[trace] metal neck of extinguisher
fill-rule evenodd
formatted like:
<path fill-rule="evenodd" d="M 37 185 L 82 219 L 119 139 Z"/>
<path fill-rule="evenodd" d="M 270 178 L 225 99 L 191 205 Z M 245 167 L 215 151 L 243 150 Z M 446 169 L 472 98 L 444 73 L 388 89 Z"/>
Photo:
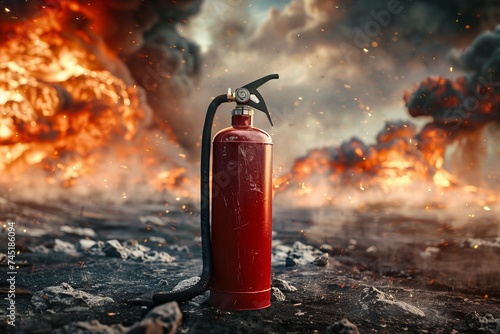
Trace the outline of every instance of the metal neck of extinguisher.
<path fill-rule="evenodd" d="M 217 109 L 223 103 L 236 101 L 237 106 L 250 106 L 263 112 L 266 114 L 272 126 L 273 124 L 269 112 L 262 96 L 256 89 L 271 79 L 279 79 L 279 74 L 271 74 L 245 85 L 238 89 L 233 93 L 229 90 L 227 94 L 220 95 L 213 99 L 208 108 L 204 124 L 202 137 L 201 150 L 200 178 L 201 208 L 200 214 L 201 218 L 200 224 L 201 234 L 203 267 L 200 279 L 196 284 L 184 290 L 178 291 L 160 292 L 153 295 L 153 304 L 161 304 L 172 301 L 183 302 L 191 299 L 203 293 L 208 289 L 212 270 L 212 258 L 210 224 L 210 161 L 211 143 L 213 122 Z"/>
<path fill-rule="evenodd" d="M 253 125 L 253 118 L 254 110 L 250 107 L 245 105 L 243 106 L 238 106 L 233 109 L 231 113 L 232 117 L 231 123 L 233 127 L 244 126 L 248 126 L 252 127 Z"/>

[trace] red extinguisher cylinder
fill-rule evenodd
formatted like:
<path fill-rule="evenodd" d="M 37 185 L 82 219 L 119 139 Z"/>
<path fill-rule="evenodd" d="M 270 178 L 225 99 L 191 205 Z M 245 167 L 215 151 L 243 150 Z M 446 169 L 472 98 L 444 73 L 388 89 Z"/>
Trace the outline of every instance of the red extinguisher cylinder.
<path fill-rule="evenodd" d="M 232 115 L 232 127 L 220 131 L 213 140 L 212 195 L 212 224 L 211 229 L 213 268 L 210 280 L 210 302 L 212 306 L 228 309 L 243 310 L 261 309 L 270 306 L 271 296 L 271 254 L 272 232 L 272 139 L 266 132 L 252 126 L 252 115 L 245 114 L 241 115 Z"/>

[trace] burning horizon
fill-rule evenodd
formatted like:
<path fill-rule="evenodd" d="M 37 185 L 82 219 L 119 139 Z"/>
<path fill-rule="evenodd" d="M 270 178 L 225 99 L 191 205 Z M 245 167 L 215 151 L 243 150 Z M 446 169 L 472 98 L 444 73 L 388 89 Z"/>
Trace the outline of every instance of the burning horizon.
<path fill-rule="evenodd" d="M 482 163 L 481 153 L 485 140 L 484 131 L 489 126 L 498 126 L 500 121 L 500 103 L 497 51 L 500 44 L 500 26 L 494 31 L 487 31 L 478 36 L 469 48 L 461 52 L 454 50 L 450 56 L 452 63 L 468 72 L 467 76 L 462 76 L 453 81 L 443 77 L 428 77 L 414 91 L 405 91 L 404 100 L 411 117 L 432 116 L 432 121 L 428 123 L 417 134 L 415 125 L 409 122 L 401 122 L 387 121 L 385 127 L 377 136 L 375 145 L 366 145 L 356 137 L 337 147 L 326 147 L 309 151 L 306 156 L 296 160 L 290 172 L 275 182 L 275 188 L 278 192 L 284 191 L 291 186 L 295 188 L 295 195 L 307 195 L 322 181 L 328 182 L 333 189 L 348 186 L 364 191 L 373 188 L 385 193 L 423 181 L 432 184 L 443 195 L 442 189 L 458 187 L 467 192 L 477 192 L 482 185 L 479 169 Z M 454 177 L 444 168 L 446 151 L 454 144 L 456 145 L 454 154 L 460 158 L 454 162 L 463 166 Z M 495 193 L 486 191 L 485 203 L 498 201 Z M 322 203 L 332 202 L 332 196 L 325 193 Z M 314 175 L 323 177 L 321 181 L 314 180 Z M 488 175 L 489 181 L 497 181 L 494 176 Z M 306 185 L 312 181 L 312 190 Z"/>
<path fill-rule="evenodd" d="M 197 198 L 197 155 L 201 125 L 209 99 L 197 97 L 192 104 L 185 105 L 190 93 L 203 91 L 203 97 L 221 89 L 209 80 L 212 72 L 228 72 L 232 59 L 225 60 L 224 53 L 249 52 L 262 47 L 269 54 L 269 35 L 287 40 L 284 28 L 312 37 L 311 26 L 320 31 L 316 59 L 306 54 L 305 59 L 317 74 L 322 73 L 321 62 L 331 57 L 346 65 L 337 44 L 333 54 L 325 42 L 337 35 L 327 28 L 348 16 L 324 17 L 312 1 L 296 1 L 287 5 L 281 13 L 274 8 L 251 36 L 248 28 L 228 17 L 214 33 L 226 47 L 218 49 L 216 45 L 203 55 L 196 43 L 180 35 L 178 26 L 200 11 L 201 1 L 172 2 L 168 1 L 84 2 L 74 0 L 65 2 L 41 1 L 20 5 L 12 1 L 3 6 L 1 30 L 5 36 L 0 45 L 0 139 L 2 186 L 7 197 L 64 197 L 101 195 L 113 202 L 167 196 Z M 437 189 L 460 187 L 471 190 L 469 179 L 479 168 L 482 135 L 487 125 L 499 123 L 495 51 L 500 30 L 484 33 L 464 52 L 455 51 L 450 58 L 455 69 L 464 69 L 468 74 L 455 80 L 438 77 L 426 79 L 413 91 L 405 92 L 404 99 L 411 117 L 426 116 L 434 119 L 421 129 L 408 121 L 387 121 L 373 145 L 365 144 L 366 139 L 355 137 L 337 146 L 315 145 L 315 140 L 308 140 L 309 153 L 291 163 L 280 163 L 275 180 L 275 189 L 278 196 L 291 190 L 299 203 L 303 194 L 319 193 L 323 204 L 336 203 L 331 198 L 337 189 L 352 189 L 356 192 L 379 191 L 383 193 L 417 184 L 430 184 Z M 324 89 L 338 83 L 322 83 L 316 90 L 316 98 L 301 94 L 302 76 L 296 75 L 291 99 L 287 93 L 287 83 L 270 94 L 269 105 L 276 96 L 276 105 L 287 112 L 300 112 L 309 107 L 323 115 L 332 113 Z M 447 168 L 450 146 L 463 156 L 464 172 L 454 173 Z M 403 31 L 396 34 L 380 34 L 370 48 L 374 54 L 384 47 L 383 41 L 401 41 Z M 343 102 L 346 110 L 361 108 L 371 116 L 373 109 L 355 97 L 356 107 Z M 278 137 L 288 138 L 299 132 L 286 126 L 278 127 Z M 246 14 L 247 9 L 239 3 L 229 6 L 235 16 Z M 203 58 L 225 62 L 218 68 L 210 68 Z M 281 47 L 298 58 L 304 51 L 292 53 L 294 41 Z M 279 115 L 274 106 L 274 114 L 286 124 L 296 116 Z M 235 71 L 234 75 L 242 84 L 250 74 Z M 374 67 L 384 70 L 383 61 L 373 55 Z M 294 160 L 302 154 L 286 152 L 287 158 Z M 324 124 L 334 123 L 337 119 L 324 116 Z M 323 133 L 324 142 L 332 142 L 333 137 Z M 265 63 L 264 69 L 275 68 L 275 63 Z M 383 87 L 378 94 L 384 96 L 389 88 Z M 240 37 L 250 40 L 248 45 L 240 43 Z M 346 80 L 341 86 L 354 90 Z M 336 8 L 323 8 L 336 14 Z M 355 77 L 359 73 L 350 65 Z M 294 26 L 286 23 L 294 18 Z M 313 25 L 306 20 L 315 20 Z"/>

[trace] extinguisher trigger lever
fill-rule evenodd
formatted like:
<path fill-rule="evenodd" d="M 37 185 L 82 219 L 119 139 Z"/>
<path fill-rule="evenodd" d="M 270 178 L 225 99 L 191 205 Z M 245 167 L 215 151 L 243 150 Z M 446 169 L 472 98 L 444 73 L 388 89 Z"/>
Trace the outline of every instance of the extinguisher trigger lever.
<path fill-rule="evenodd" d="M 246 88 L 250 93 L 250 99 L 244 104 L 246 104 L 263 112 L 267 115 L 271 125 L 273 126 L 273 123 L 265 102 L 261 94 L 256 90 L 261 86 L 270 80 L 279 78 L 279 74 L 271 74 L 244 85 L 240 89 Z"/>

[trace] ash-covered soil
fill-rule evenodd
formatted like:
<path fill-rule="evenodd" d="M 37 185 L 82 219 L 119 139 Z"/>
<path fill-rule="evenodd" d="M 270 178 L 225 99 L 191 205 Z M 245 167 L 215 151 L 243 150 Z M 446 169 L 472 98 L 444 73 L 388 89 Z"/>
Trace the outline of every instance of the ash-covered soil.
<path fill-rule="evenodd" d="M 498 217 L 491 211 L 480 210 L 472 216 L 444 210 L 418 210 L 372 207 L 361 210 L 341 210 L 337 208 L 303 209 L 274 208 L 273 276 L 274 295 L 271 307 L 257 311 L 228 311 L 209 307 L 206 297 L 151 313 L 154 292 L 171 290 L 178 282 L 201 274 L 201 248 L 199 242 L 199 217 L 195 207 L 167 207 L 162 204 L 128 204 L 123 206 L 105 205 L 88 207 L 67 203 L 49 204 L 15 203 L 4 200 L 0 205 L 0 219 L 5 228 L 1 232 L 0 253 L 7 254 L 7 223 L 15 221 L 16 238 L 15 327 L 9 326 L 8 294 L 10 289 L 8 259 L 0 254 L 0 291 L 2 302 L 0 313 L 0 332 L 25 333 L 142 333 L 156 325 L 165 332 L 192 333 L 356 333 L 356 329 L 362 333 L 499 333 L 500 326 L 500 234 Z"/>

